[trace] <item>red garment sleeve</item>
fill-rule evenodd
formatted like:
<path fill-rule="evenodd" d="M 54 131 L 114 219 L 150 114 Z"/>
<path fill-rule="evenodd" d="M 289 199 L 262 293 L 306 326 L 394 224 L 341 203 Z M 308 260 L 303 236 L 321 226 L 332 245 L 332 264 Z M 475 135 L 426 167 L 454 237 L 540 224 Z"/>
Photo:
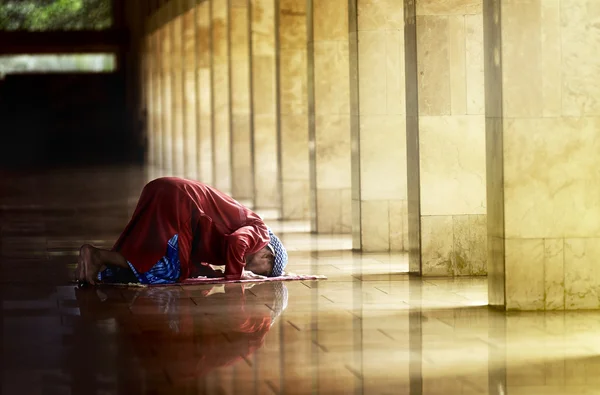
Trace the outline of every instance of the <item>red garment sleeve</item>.
<path fill-rule="evenodd" d="M 243 270 L 245 266 L 245 258 L 247 254 L 255 253 L 267 245 L 269 240 L 268 231 L 265 224 L 258 224 L 251 226 L 245 226 L 240 228 L 226 237 L 226 255 L 225 276 L 227 280 L 237 280 L 241 278 Z"/>

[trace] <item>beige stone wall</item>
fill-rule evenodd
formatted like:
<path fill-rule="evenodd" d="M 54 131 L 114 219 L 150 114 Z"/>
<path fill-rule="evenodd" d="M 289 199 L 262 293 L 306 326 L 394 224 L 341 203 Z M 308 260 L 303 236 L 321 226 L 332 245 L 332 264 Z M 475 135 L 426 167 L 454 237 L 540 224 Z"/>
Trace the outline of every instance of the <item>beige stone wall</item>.
<path fill-rule="evenodd" d="M 232 121 L 231 139 L 232 143 L 232 191 L 234 198 L 252 202 L 254 198 L 254 176 L 252 154 L 250 85 L 250 41 L 249 18 L 249 4 L 247 0 L 230 0 L 230 44 L 231 111 Z"/>
<path fill-rule="evenodd" d="M 215 187 L 226 193 L 231 194 L 232 190 L 231 169 L 231 139 L 230 96 L 229 49 L 229 13 L 228 0 L 210 0 L 211 10 L 212 58 L 212 81 L 213 127 L 214 183 Z"/>
<path fill-rule="evenodd" d="M 406 136 L 403 10 L 403 3 L 392 0 L 379 1 L 358 0 L 356 12 L 356 26 L 351 26 L 350 41 L 356 40 L 356 46 L 351 46 L 351 55 L 356 57 L 356 81 L 353 86 L 357 92 L 353 93 L 352 107 L 353 145 L 358 148 L 353 151 L 353 197 L 353 248 L 368 251 L 400 251 L 408 249 L 408 237 L 406 175 Z"/>
<path fill-rule="evenodd" d="M 212 73 L 212 41 L 211 26 L 210 1 L 203 1 L 196 6 L 197 10 L 196 16 L 197 20 L 196 41 L 198 57 L 197 60 L 197 111 L 199 131 L 198 132 L 198 149 L 197 164 L 200 181 L 210 184 L 214 184 L 213 140 L 213 124 L 212 120 L 213 116 Z"/>
<path fill-rule="evenodd" d="M 348 7 L 347 0 L 312 0 L 312 43 L 310 43 L 313 72 L 308 84 L 314 84 L 311 88 L 313 95 L 308 98 L 314 102 L 308 104 L 314 109 L 314 120 L 310 143 L 314 148 L 312 154 L 314 182 L 313 186 L 314 212 L 313 230 L 319 233 L 350 233 L 352 226 L 351 191 L 350 99 L 349 64 Z"/>
<path fill-rule="evenodd" d="M 600 8 L 595 0 L 556 0 L 558 1 L 508 2 L 491 1 L 485 8 L 486 27 L 489 39 L 486 43 L 487 66 L 486 91 L 494 100 L 487 113 L 489 196 L 490 218 L 489 235 L 491 240 L 490 257 L 493 275 L 489 282 L 491 304 L 513 309 L 555 310 L 600 308 L 600 272 L 597 268 L 600 257 L 600 168 L 599 144 L 600 138 L 600 85 L 597 72 L 600 67 L 598 28 Z"/>
<path fill-rule="evenodd" d="M 308 99 L 307 84 L 308 80 L 307 69 L 307 29 L 306 0 L 281 0 L 279 6 L 279 49 L 280 109 L 279 113 L 280 121 L 281 146 L 282 212 L 282 219 L 308 219 L 310 214 L 310 181 L 308 135 Z"/>
<path fill-rule="evenodd" d="M 252 106 L 254 161 L 254 201 L 257 208 L 279 209 L 281 207 L 279 182 L 280 180 L 278 150 L 278 130 L 277 107 L 278 98 L 277 94 L 276 31 L 275 2 L 271 0 L 251 0 L 252 79 Z"/>

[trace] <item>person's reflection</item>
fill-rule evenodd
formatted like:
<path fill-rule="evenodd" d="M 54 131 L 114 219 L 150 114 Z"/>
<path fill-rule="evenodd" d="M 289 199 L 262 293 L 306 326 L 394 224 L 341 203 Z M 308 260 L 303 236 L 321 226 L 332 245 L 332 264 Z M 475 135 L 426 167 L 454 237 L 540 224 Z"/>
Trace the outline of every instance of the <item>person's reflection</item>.
<path fill-rule="evenodd" d="M 189 290 L 184 287 L 162 287 L 127 290 L 115 288 L 91 289 L 77 289 L 77 296 L 82 316 L 94 320 L 116 319 L 117 330 L 124 344 L 132 346 L 136 359 L 140 359 L 142 369 L 147 373 L 166 372 L 170 381 L 177 382 L 184 380 L 200 378 L 215 369 L 233 364 L 250 355 L 262 346 L 266 335 L 277 318 L 287 307 L 287 289 L 282 282 L 270 282 L 259 284 L 227 284 L 201 290 Z"/>

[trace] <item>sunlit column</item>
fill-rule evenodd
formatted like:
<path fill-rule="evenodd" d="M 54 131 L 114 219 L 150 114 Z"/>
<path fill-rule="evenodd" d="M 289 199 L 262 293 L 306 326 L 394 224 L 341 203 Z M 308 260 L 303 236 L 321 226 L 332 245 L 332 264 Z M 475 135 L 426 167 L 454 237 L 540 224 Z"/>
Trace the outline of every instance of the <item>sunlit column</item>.
<path fill-rule="evenodd" d="M 163 166 L 163 144 L 162 135 L 163 131 L 162 124 L 162 51 L 161 29 L 157 27 L 159 14 L 157 11 L 152 17 L 152 29 L 153 27 L 152 38 L 153 43 L 152 52 L 153 63 L 152 72 L 153 83 L 152 86 L 152 107 L 151 118 L 153 137 L 154 141 L 153 145 L 154 149 L 154 167 L 158 168 Z"/>
<path fill-rule="evenodd" d="M 198 147 L 197 164 L 199 175 L 199 180 L 208 184 L 214 184 L 213 140 L 212 103 L 212 45 L 211 22 L 210 4 L 211 0 L 197 0 L 197 11 L 196 16 L 197 20 L 196 41 L 198 57 L 197 58 L 197 109 L 196 111 L 198 119 Z"/>
<path fill-rule="evenodd" d="M 306 0 L 287 0 L 280 2 L 279 11 L 279 40 L 279 96 L 280 104 L 279 108 L 281 144 L 280 149 L 281 163 L 282 219 L 308 219 L 310 214 L 310 177 L 308 132 L 307 59 L 307 41 L 306 28 L 307 24 L 306 5 Z"/>
<path fill-rule="evenodd" d="M 311 116 L 309 127 L 311 175 L 312 180 L 311 191 L 311 213 L 313 231 L 320 233 L 350 233 L 352 224 L 351 203 L 351 167 L 349 55 L 348 14 L 348 0 L 309 0 L 308 57 L 309 85 L 309 112 Z"/>
<path fill-rule="evenodd" d="M 197 75 L 196 71 L 197 55 L 196 51 L 197 47 L 196 42 L 196 0 L 185 0 L 185 12 L 183 15 L 183 31 L 184 35 L 183 46 L 184 50 L 183 53 L 184 61 L 183 65 L 184 85 L 184 101 L 183 105 L 184 117 L 184 174 L 186 178 L 193 179 L 198 179 L 198 162 L 197 158 L 198 152 L 197 107 Z"/>
<path fill-rule="evenodd" d="M 145 129 L 147 145 L 146 146 L 146 164 L 153 167 L 156 163 L 155 152 L 155 146 L 154 125 L 153 121 L 154 115 L 153 87 L 155 82 L 154 77 L 155 58 L 154 57 L 154 35 L 150 21 L 146 21 L 144 40 L 143 63 L 143 77 L 142 79 L 143 89 L 141 98 L 143 102 L 142 108 L 146 111 L 144 122 L 145 122 Z"/>
<path fill-rule="evenodd" d="M 274 0 L 250 0 L 251 7 L 252 73 L 252 105 L 254 161 L 254 195 L 256 207 L 263 208 L 280 209 L 280 167 L 278 153 L 278 116 L 277 112 L 278 102 L 277 91 L 276 32 L 277 20 Z"/>
<path fill-rule="evenodd" d="M 368 0 L 351 0 L 350 37 L 352 129 L 353 244 L 354 248 L 366 251 L 402 251 L 408 247 L 406 179 L 406 140 L 403 3 L 393 0 L 375 2 Z"/>
<path fill-rule="evenodd" d="M 164 171 L 169 175 L 173 170 L 173 154 L 172 113 L 172 55 L 172 36 L 173 24 L 170 19 L 171 15 L 171 3 L 168 3 L 158 11 L 162 13 L 161 18 L 164 24 L 160 30 L 161 39 L 162 61 L 162 125 L 163 159 L 162 166 Z"/>
<path fill-rule="evenodd" d="M 171 5 L 174 18 L 171 23 L 172 27 L 171 33 L 172 37 L 172 116 L 173 152 L 173 171 L 176 176 L 183 176 L 185 155 L 184 146 L 184 109 L 183 103 L 184 99 L 183 80 L 183 23 L 182 6 L 183 0 L 172 0 Z"/>
<path fill-rule="evenodd" d="M 229 0 L 230 10 L 229 14 L 230 46 L 231 109 L 232 177 L 232 193 L 234 198 L 249 203 L 253 203 L 254 187 L 254 178 L 252 154 L 250 87 L 250 41 L 249 18 L 249 0 Z"/>
<path fill-rule="evenodd" d="M 598 262 L 600 258 L 600 119 L 600 85 L 598 81 L 600 43 L 597 38 L 600 10 L 597 0 L 521 2 L 509 2 L 494 0 L 484 2 L 485 48 L 486 135 L 487 141 L 489 295 L 490 304 L 506 309 L 529 310 L 600 309 Z"/>
<path fill-rule="evenodd" d="M 487 271 L 486 260 L 486 186 L 483 71 L 483 36 L 482 1 L 462 1 L 447 3 L 419 0 L 406 2 L 408 20 L 406 24 L 408 30 L 406 38 L 408 166 L 409 230 L 411 270 L 433 276 L 485 275 Z"/>
<path fill-rule="evenodd" d="M 229 54 L 229 30 L 228 26 L 229 16 L 228 0 L 211 0 L 212 34 L 212 55 L 213 135 L 214 175 L 215 173 L 214 185 L 223 192 L 231 194 L 231 138 L 230 95 Z"/>

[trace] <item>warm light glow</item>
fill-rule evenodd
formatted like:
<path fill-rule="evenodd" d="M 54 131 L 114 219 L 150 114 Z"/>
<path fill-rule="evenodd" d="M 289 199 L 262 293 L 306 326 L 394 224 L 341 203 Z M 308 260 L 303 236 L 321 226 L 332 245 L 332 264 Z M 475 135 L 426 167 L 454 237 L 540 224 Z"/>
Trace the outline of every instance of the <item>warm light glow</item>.
<path fill-rule="evenodd" d="M 0 56 L 0 78 L 8 74 L 49 72 L 113 72 L 116 68 L 116 55 L 111 53 L 100 53 L 96 54 L 55 54 L 33 55 L 14 55 Z"/>

